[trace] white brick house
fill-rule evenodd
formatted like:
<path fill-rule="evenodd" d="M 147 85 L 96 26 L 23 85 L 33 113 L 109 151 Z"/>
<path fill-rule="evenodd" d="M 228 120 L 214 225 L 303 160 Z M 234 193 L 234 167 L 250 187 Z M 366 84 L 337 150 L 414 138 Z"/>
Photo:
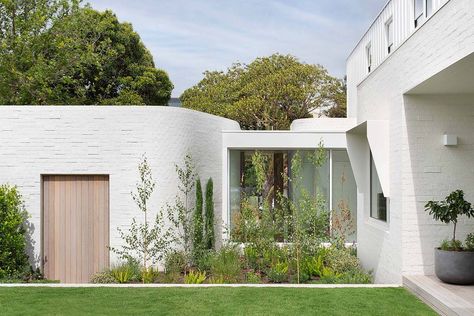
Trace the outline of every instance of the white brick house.
<path fill-rule="evenodd" d="M 347 62 L 348 104 L 348 117 L 357 119 L 357 126 L 347 132 L 348 148 L 358 187 L 358 254 L 365 266 L 374 270 L 378 282 L 400 282 L 403 274 L 433 274 L 433 248 L 449 235 L 451 228 L 433 221 L 424 210 L 424 204 L 430 199 L 441 199 L 455 189 L 463 189 L 472 202 L 474 198 L 474 70 L 474 0 L 391 0 L 384 8 L 350 55 Z M 388 215 L 386 221 L 376 220 L 370 216 L 369 146 L 372 153 L 384 194 L 388 199 Z M 474 222 L 464 220 L 459 238 L 464 238 L 466 233 L 474 231 Z M 443 146 L 444 134 L 457 136 L 457 146 Z"/>
<path fill-rule="evenodd" d="M 357 233 L 351 237 L 358 243 L 358 255 L 366 268 L 373 270 L 377 283 L 401 283 L 403 274 L 433 274 L 433 248 L 450 234 L 451 228 L 433 221 L 424 211 L 425 201 L 442 198 L 455 189 L 463 189 L 470 200 L 474 200 L 474 43 L 474 0 L 391 0 L 384 8 L 349 56 L 347 63 L 348 119 L 308 119 L 294 121 L 290 131 L 241 131 L 236 122 L 194 111 L 171 107 L 48 107 L 25 106 L 0 107 L 0 183 L 17 184 L 24 197 L 34 230 L 32 255 L 44 266 L 45 253 L 50 246 L 45 240 L 45 232 L 53 225 L 59 224 L 58 233 L 69 237 L 57 242 L 65 249 L 74 244 L 74 232 L 67 235 L 72 226 L 63 228 L 62 217 L 45 217 L 45 206 L 51 205 L 49 186 L 44 183 L 48 177 L 58 175 L 86 182 L 85 175 L 101 175 L 106 177 L 108 192 L 102 192 L 104 199 L 93 207 L 104 209 L 107 214 L 102 219 L 105 229 L 100 242 L 109 246 L 121 245 L 116 227 L 126 227 L 137 213 L 130 194 L 137 179 L 136 168 L 142 154 L 146 153 L 157 181 L 156 193 L 152 196 L 150 207 L 155 212 L 165 203 L 173 200 L 176 193 L 177 180 L 173 164 L 180 163 L 186 153 L 191 153 L 202 180 L 213 177 L 216 215 L 219 230 L 232 224 L 232 215 L 238 204 L 240 166 L 250 150 L 258 149 L 289 157 L 294 150 L 315 149 L 321 140 L 328 151 L 328 163 L 317 172 L 306 165 L 307 176 L 318 183 L 313 187 L 326 195 L 328 208 L 334 209 L 339 198 L 347 199 L 357 221 Z M 474 221 L 463 220 L 460 226 L 460 238 L 474 229 Z M 444 135 L 456 136 L 457 146 L 447 146 L 443 144 Z M 60 199 L 71 188 L 66 187 L 50 195 Z M 342 175 L 346 181 L 344 191 L 338 181 Z M 228 237 L 223 229 L 222 238 Z"/>

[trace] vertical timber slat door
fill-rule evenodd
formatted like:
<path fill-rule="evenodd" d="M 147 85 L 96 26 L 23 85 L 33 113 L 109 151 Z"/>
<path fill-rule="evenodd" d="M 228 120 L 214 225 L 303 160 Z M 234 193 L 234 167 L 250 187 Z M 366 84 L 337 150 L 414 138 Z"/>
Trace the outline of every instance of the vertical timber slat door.
<path fill-rule="evenodd" d="M 65 283 L 88 283 L 93 274 L 109 267 L 109 177 L 105 175 L 43 175 L 43 182 L 42 198 L 43 208 L 43 268 L 45 276 L 49 279 L 58 280 Z"/>

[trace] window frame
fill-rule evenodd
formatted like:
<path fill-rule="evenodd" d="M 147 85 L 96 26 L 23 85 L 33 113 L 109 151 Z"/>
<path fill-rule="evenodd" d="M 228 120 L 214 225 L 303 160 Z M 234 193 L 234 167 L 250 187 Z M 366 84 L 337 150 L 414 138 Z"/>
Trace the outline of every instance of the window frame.
<path fill-rule="evenodd" d="M 369 42 L 366 46 L 365 50 L 366 52 L 367 69 L 368 73 L 371 73 L 372 69 L 372 51 L 371 42 Z"/>
<path fill-rule="evenodd" d="M 369 198 L 370 202 L 369 203 L 370 207 L 369 212 L 369 218 L 383 223 L 388 223 L 389 221 L 389 200 L 384 194 L 385 204 L 385 218 L 380 218 L 373 216 L 373 210 L 374 212 L 372 200 L 373 200 L 373 184 L 374 186 L 373 179 L 373 168 L 376 168 L 372 153 L 370 150 L 369 172 L 369 179 L 370 177 L 369 186 Z M 377 171 L 376 175 L 380 185 L 380 180 Z M 382 193 L 383 195 L 383 190 Z M 378 209 L 377 212 L 378 214 Z"/>
<path fill-rule="evenodd" d="M 393 52 L 394 41 L 393 22 L 393 17 L 391 17 L 386 21 L 385 25 L 386 39 L 387 46 L 386 44 L 387 49 L 387 53 L 390 54 Z"/>
<path fill-rule="evenodd" d="M 422 24 L 425 17 L 426 7 L 426 0 L 415 0 L 413 1 L 414 17 L 414 24 L 415 28 L 417 28 Z M 417 5 L 418 1 L 421 1 L 421 10 L 419 14 L 417 16 Z"/>

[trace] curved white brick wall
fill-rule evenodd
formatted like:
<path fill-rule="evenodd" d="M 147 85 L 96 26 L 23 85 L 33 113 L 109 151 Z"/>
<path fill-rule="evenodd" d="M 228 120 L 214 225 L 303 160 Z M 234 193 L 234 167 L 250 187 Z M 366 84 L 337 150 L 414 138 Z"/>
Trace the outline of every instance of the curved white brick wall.
<path fill-rule="evenodd" d="M 117 246 L 120 242 L 116 227 L 126 228 L 132 217 L 142 217 L 130 195 L 138 178 L 137 167 L 143 153 L 147 155 L 157 184 L 150 202 L 150 209 L 155 212 L 167 202 L 172 202 L 177 192 L 177 180 L 174 163 L 182 163 L 187 151 L 192 155 L 204 186 L 209 177 L 213 177 L 216 220 L 220 223 L 222 167 L 222 130 L 239 130 L 239 125 L 234 121 L 182 108 L 168 107 L 152 107 L 48 106 L 0 106 L 0 183 L 8 183 L 17 185 L 23 195 L 34 229 L 33 238 L 36 243 L 34 249 L 35 256 L 39 257 L 41 244 L 40 233 L 40 174 L 110 174 L 110 246 Z"/>

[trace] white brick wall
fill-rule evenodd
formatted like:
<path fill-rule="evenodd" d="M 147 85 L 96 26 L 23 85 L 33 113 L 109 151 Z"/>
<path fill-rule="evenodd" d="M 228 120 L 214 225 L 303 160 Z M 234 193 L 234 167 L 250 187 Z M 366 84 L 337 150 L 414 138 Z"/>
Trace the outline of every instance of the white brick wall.
<path fill-rule="evenodd" d="M 48 107 L 30 106 L 0 106 L 0 183 L 17 184 L 23 196 L 33 225 L 34 254 L 37 259 L 40 253 L 40 174 L 110 174 L 110 237 L 111 246 L 118 246 L 120 242 L 116 227 L 126 228 L 133 216 L 142 217 L 130 196 L 138 177 L 137 166 L 144 152 L 148 157 L 157 185 L 151 199 L 150 208 L 154 213 L 167 202 L 172 202 L 177 192 L 177 180 L 174 163 L 181 163 L 187 151 L 192 155 L 204 186 L 209 177 L 213 177 L 216 218 L 220 222 L 221 198 L 222 160 L 221 150 L 222 146 L 221 130 L 239 129 L 238 124 L 233 121 L 186 109 L 170 107 L 117 107 L 71 106 Z"/>
<path fill-rule="evenodd" d="M 357 114 L 357 121 L 386 119 L 390 127 L 390 224 L 386 229 L 366 222 L 360 223 L 358 230 L 359 254 L 365 266 L 374 269 L 377 282 L 401 282 L 401 274 L 431 273 L 433 269 L 433 248 L 450 233 L 451 228 L 434 222 L 425 214 L 424 205 L 429 199 L 440 199 L 453 190 L 460 188 L 465 190 L 468 199 L 474 202 L 474 142 L 472 138 L 474 131 L 474 95 L 441 95 L 405 96 L 405 92 L 449 66 L 474 52 L 474 0 L 451 0 L 364 80 L 357 87 L 357 105 L 349 99 L 349 107 L 358 106 L 351 111 Z M 458 135 L 460 146 L 453 148 L 443 147 L 441 137 L 446 132 Z M 462 220 L 459 237 L 463 238 L 467 231 L 474 231 L 474 221 Z M 368 212 L 368 208 L 359 210 L 358 218 L 362 218 L 363 213 Z M 355 79 L 348 76 L 349 85 Z M 369 193 L 360 188 L 363 196 Z"/>

